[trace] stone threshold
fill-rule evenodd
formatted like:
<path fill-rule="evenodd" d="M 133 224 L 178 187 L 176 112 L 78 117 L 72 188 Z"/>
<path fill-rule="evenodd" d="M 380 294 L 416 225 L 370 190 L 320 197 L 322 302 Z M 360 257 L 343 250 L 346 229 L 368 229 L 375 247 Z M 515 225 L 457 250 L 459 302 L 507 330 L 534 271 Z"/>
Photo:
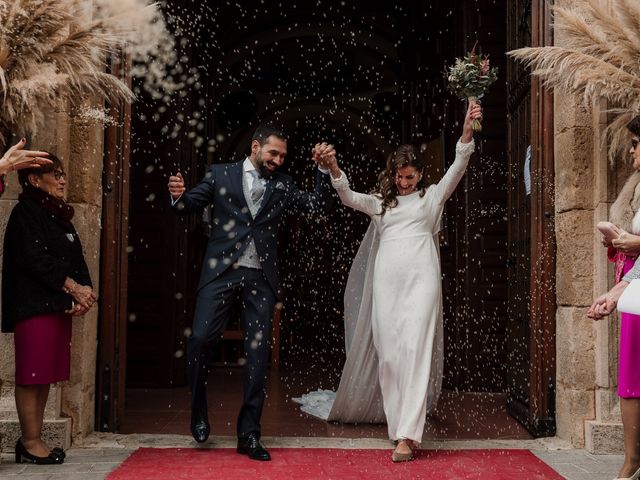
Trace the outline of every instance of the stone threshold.
<path fill-rule="evenodd" d="M 190 436 L 171 434 L 117 434 L 96 432 L 84 438 L 76 440 L 73 445 L 73 449 L 133 449 L 141 447 L 162 448 L 236 448 L 236 438 L 228 436 L 211 436 L 207 442 L 200 444 L 196 443 Z M 554 437 L 529 440 L 428 440 L 422 442 L 421 449 L 524 449 L 539 451 L 571 450 L 575 448 L 567 441 Z M 261 438 L 267 448 L 330 448 L 353 449 L 386 449 L 391 447 L 391 441 L 384 439 L 360 438 L 295 437 L 266 437 Z"/>

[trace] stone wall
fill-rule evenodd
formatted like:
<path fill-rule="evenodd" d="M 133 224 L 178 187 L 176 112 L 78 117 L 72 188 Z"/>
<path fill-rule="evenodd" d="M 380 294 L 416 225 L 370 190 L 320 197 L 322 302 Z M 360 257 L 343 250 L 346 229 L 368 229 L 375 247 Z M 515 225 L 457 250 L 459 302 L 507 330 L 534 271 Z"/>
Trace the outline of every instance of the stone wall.
<path fill-rule="evenodd" d="M 619 322 L 616 316 L 596 323 L 586 317 L 586 311 L 594 299 L 609 288 L 613 279 L 613 273 L 595 226 L 599 221 L 608 219 L 608 209 L 629 172 L 626 166 L 609 166 L 600 137 L 606 124 L 605 105 L 588 108 L 582 105 L 581 99 L 565 94 L 555 95 L 555 162 L 557 266 L 557 395 L 556 399 L 557 419 L 557 435 L 578 447 L 585 447 L 595 453 L 619 452 L 622 448 L 619 402 L 616 394 L 617 374 L 617 345 Z M 556 31 L 555 44 L 562 46 L 562 35 Z M 570 4 L 570 0 L 559 0 L 558 4 Z"/>
<path fill-rule="evenodd" d="M 98 291 L 100 253 L 101 187 L 103 152 L 103 130 L 101 126 L 91 125 L 79 118 L 60 113 L 51 116 L 45 125 L 32 140 L 31 147 L 51 151 L 61 159 L 67 172 L 67 199 L 74 207 L 76 212 L 73 221 L 81 239 L 95 290 Z M 95 307 L 83 317 L 73 318 L 71 366 L 71 380 L 54 387 L 51 392 L 45 416 L 45 437 L 51 440 L 52 444 L 69 446 L 72 438 L 85 436 L 94 430 L 95 402 L 95 372 L 97 344 L 97 308 Z M 0 335 L 0 437 L 3 450 L 12 450 L 19 433 L 19 429 L 13 396 L 14 374 L 13 349 L 13 335 Z M 15 173 L 8 176 L 8 189 L 0 200 L 0 252 L 7 220 L 20 191 Z"/>
<path fill-rule="evenodd" d="M 558 436 L 569 441 L 576 446 L 584 445 L 584 420 L 595 419 L 594 372 L 594 325 L 584 314 L 592 299 L 594 219 L 593 198 L 594 169 L 592 116 L 591 112 L 576 106 L 576 100 L 567 95 L 555 95 L 555 200 L 557 255 L 557 300 L 558 308 L 556 317 L 557 387 L 556 407 Z"/>

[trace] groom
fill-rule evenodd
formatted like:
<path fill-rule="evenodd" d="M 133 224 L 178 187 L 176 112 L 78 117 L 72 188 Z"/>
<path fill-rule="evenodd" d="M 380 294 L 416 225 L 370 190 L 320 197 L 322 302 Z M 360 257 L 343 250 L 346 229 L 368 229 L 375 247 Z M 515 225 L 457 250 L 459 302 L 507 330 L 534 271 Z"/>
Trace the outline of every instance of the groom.
<path fill-rule="evenodd" d="M 188 341 L 187 357 L 192 395 L 191 432 L 197 443 L 206 441 L 210 432 L 207 409 L 206 384 L 212 349 L 222 335 L 229 320 L 234 302 L 239 302 L 241 323 L 244 332 L 245 370 L 243 401 L 237 421 L 237 451 L 255 460 L 270 460 L 270 455 L 260 442 L 260 420 L 265 394 L 265 383 L 271 336 L 271 319 L 278 287 L 277 244 L 278 227 L 283 213 L 288 209 L 313 213 L 327 213 L 333 202 L 329 176 L 325 169 L 317 171 L 315 191 L 307 193 L 298 190 L 289 176 L 276 171 L 283 164 L 287 151 L 287 140 L 283 132 L 271 126 L 260 125 L 252 136 L 250 156 L 240 162 L 212 165 L 201 182 L 187 192 L 180 173 L 170 176 L 168 186 L 177 214 L 198 211 L 211 204 L 213 223 L 200 276 L 191 336 Z M 328 157 L 335 153 L 332 146 L 322 143 L 313 148 L 313 159 L 321 168 Z"/>

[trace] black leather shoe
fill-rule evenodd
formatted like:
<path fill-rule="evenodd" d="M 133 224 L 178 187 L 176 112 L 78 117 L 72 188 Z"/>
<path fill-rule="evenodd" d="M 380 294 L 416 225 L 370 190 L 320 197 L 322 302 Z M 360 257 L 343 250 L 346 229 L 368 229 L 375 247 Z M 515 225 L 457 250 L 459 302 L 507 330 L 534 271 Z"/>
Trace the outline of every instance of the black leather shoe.
<path fill-rule="evenodd" d="M 200 411 L 198 412 L 192 412 L 191 421 L 191 432 L 194 439 L 199 443 L 203 443 L 208 439 L 210 432 L 210 427 L 206 413 Z"/>
<path fill-rule="evenodd" d="M 61 464 L 64 462 L 64 458 L 52 451 L 47 457 L 42 457 L 36 456 L 28 452 L 20 440 L 18 440 L 15 449 L 15 463 L 31 463 L 39 465 L 46 465 Z"/>
<path fill-rule="evenodd" d="M 241 439 L 238 439 L 237 449 L 237 453 L 248 455 L 251 460 L 270 461 L 271 457 L 269 453 L 260 442 L 258 436 L 255 434 L 250 434 Z"/>

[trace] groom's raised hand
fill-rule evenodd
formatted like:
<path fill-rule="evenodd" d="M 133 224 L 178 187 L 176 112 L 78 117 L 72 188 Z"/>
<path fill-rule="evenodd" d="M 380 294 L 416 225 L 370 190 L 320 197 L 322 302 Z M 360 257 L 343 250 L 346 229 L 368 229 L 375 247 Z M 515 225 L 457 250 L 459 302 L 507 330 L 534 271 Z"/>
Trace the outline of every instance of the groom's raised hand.
<path fill-rule="evenodd" d="M 170 194 L 173 200 L 178 199 L 185 191 L 184 181 L 182 176 L 179 171 L 176 175 L 172 175 L 169 177 L 168 188 Z"/>

